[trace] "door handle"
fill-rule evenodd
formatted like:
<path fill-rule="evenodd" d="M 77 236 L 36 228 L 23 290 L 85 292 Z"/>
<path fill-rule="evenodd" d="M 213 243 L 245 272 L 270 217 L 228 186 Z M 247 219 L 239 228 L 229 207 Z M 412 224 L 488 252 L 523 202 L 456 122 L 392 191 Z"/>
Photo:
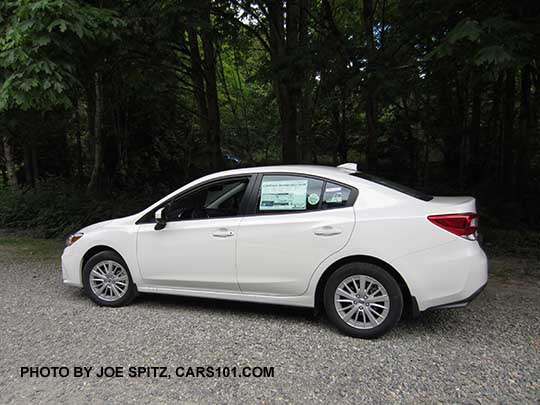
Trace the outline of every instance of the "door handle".
<path fill-rule="evenodd" d="M 211 234 L 213 235 L 212 236 L 220 238 L 225 238 L 229 237 L 234 236 L 234 232 L 225 228 L 221 228 Z"/>
<path fill-rule="evenodd" d="M 314 231 L 314 234 L 318 236 L 332 236 L 341 234 L 343 232 L 339 229 L 331 226 L 322 226 L 324 227 L 319 228 Z"/>

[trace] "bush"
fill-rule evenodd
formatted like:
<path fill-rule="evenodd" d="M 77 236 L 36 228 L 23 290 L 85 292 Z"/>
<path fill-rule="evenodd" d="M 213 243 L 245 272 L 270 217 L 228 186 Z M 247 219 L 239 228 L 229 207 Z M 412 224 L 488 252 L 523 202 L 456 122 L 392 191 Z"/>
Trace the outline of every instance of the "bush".
<path fill-rule="evenodd" d="M 128 215 L 138 212 L 150 204 L 154 200 L 126 194 L 110 194 L 100 199 L 90 198 L 79 189 L 53 178 L 41 182 L 36 189 L 30 189 L 13 190 L 6 188 L 0 190 L 0 227 L 7 228 L 16 228 L 20 230 L 29 230 L 34 236 L 48 238 L 62 236 L 79 229 L 87 225 L 109 219 Z"/>

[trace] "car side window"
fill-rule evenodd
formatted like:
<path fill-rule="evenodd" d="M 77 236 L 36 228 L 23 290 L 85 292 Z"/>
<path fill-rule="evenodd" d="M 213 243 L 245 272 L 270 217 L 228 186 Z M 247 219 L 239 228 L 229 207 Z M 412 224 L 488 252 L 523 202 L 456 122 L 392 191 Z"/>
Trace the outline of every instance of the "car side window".
<path fill-rule="evenodd" d="M 226 180 L 208 185 L 183 197 L 181 196 L 172 202 L 169 206 L 166 213 L 167 221 L 175 221 L 227 217 L 233 217 L 239 215 L 240 206 L 249 182 L 248 178 L 243 179 Z"/>
<path fill-rule="evenodd" d="M 265 175 L 262 179 L 259 191 L 257 210 L 260 213 L 295 212 L 311 211 L 319 209 L 321 197 L 324 181 L 316 179 L 301 176 L 285 175 Z"/>
<path fill-rule="evenodd" d="M 347 206 L 348 201 L 351 196 L 351 189 L 347 187 L 338 184 L 327 182 L 326 184 L 322 201 L 321 209 L 327 209 L 338 208 Z"/>

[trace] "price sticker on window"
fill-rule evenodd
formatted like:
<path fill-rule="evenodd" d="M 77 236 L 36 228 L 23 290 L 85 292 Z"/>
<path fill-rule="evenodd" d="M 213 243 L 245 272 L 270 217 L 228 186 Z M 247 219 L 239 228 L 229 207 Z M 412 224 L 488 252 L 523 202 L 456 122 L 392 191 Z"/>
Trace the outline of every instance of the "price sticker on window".
<path fill-rule="evenodd" d="M 267 181 L 263 180 L 261 187 L 261 197 L 259 206 L 259 210 L 306 210 L 306 202 L 308 183 L 308 179 L 295 179 L 293 180 L 275 180 Z"/>

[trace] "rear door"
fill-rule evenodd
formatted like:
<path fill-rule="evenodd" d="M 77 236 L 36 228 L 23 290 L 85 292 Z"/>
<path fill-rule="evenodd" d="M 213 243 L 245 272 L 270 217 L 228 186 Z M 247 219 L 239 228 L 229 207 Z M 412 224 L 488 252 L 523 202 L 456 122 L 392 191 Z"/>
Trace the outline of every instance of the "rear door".
<path fill-rule="evenodd" d="M 243 218 L 238 228 L 237 249 L 237 272 L 240 289 L 245 293 L 268 294 L 290 296 L 300 295 L 307 289 L 309 281 L 314 271 L 322 261 L 345 246 L 353 230 L 355 219 L 353 205 L 357 192 L 354 188 L 320 178 L 291 174 L 265 174 L 259 176 L 252 200 L 252 214 Z"/>

